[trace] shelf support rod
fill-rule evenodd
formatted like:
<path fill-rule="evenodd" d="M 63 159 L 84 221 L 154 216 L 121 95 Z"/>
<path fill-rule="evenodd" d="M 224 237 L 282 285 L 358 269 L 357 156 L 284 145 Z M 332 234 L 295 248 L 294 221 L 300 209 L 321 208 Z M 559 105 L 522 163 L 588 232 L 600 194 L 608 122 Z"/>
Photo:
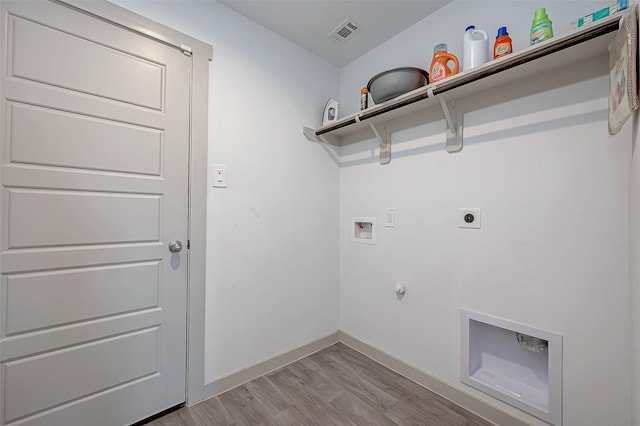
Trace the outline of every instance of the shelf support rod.
<path fill-rule="evenodd" d="M 386 122 L 382 123 L 379 129 L 373 122 L 369 121 L 369 124 L 371 128 L 379 142 L 380 146 L 380 152 L 379 156 L 380 164 L 384 165 L 389 163 L 391 159 L 391 145 L 390 136 Z"/>
<path fill-rule="evenodd" d="M 438 99 L 439 100 L 445 116 L 447 122 L 448 132 L 448 137 L 450 132 L 451 136 L 456 136 L 457 129 L 455 119 L 455 100 L 448 100 L 450 101 L 445 100 L 444 96 L 439 96 Z"/>

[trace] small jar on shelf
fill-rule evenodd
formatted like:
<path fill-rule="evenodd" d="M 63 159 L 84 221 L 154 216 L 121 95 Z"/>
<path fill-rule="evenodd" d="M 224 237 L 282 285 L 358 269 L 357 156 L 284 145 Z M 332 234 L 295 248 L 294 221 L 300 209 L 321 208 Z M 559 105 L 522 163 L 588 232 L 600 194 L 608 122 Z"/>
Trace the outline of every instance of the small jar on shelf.
<path fill-rule="evenodd" d="M 361 90 L 360 105 L 360 110 L 365 110 L 368 106 L 368 91 L 367 87 L 363 87 Z"/>

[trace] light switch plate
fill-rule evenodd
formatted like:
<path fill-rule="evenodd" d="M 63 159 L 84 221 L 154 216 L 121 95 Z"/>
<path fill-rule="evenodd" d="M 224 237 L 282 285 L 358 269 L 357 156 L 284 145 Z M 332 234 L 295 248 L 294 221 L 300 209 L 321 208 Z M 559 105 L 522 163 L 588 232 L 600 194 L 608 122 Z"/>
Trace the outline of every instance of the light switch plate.
<path fill-rule="evenodd" d="M 220 164 L 213 164 L 212 169 L 213 177 L 212 175 L 213 183 L 213 187 L 217 187 L 226 188 L 227 186 L 227 166 Z"/>
<path fill-rule="evenodd" d="M 481 229 L 481 208 L 460 208 L 458 214 L 458 227 L 462 228 Z"/>
<path fill-rule="evenodd" d="M 387 227 L 395 227 L 396 225 L 396 209 L 394 208 L 386 208 L 385 211 L 385 222 L 384 226 Z"/>

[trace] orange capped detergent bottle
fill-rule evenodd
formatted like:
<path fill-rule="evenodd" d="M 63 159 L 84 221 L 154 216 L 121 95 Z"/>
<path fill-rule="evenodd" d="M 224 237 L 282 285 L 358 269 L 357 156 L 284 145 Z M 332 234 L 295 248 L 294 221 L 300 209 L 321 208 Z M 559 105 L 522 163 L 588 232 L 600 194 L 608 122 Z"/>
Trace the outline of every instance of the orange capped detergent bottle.
<path fill-rule="evenodd" d="M 512 41 L 510 37 L 506 27 L 500 27 L 498 30 L 494 46 L 494 59 L 511 54 L 513 50 Z"/>
<path fill-rule="evenodd" d="M 459 61 L 457 57 L 447 51 L 447 43 L 440 43 L 434 47 L 434 53 L 430 68 L 429 77 L 429 82 L 431 83 L 436 82 L 455 74 L 459 73 Z M 449 68 L 449 62 L 453 62 L 454 64 L 453 68 Z"/>

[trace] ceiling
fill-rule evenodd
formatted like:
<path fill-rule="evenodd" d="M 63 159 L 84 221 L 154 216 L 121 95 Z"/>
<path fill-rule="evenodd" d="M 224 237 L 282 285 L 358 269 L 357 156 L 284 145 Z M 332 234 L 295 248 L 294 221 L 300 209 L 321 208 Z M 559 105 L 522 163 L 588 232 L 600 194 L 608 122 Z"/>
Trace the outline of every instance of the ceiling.
<path fill-rule="evenodd" d="M 419 0 L 218 0 L 224 5 L 269 29 L 333 64 L 341 67 L 419 21 L 451 1 Z M 335 41 L 328 35 L 348 18 L 358 24 L 358 30 L 341 44 Z"/>

